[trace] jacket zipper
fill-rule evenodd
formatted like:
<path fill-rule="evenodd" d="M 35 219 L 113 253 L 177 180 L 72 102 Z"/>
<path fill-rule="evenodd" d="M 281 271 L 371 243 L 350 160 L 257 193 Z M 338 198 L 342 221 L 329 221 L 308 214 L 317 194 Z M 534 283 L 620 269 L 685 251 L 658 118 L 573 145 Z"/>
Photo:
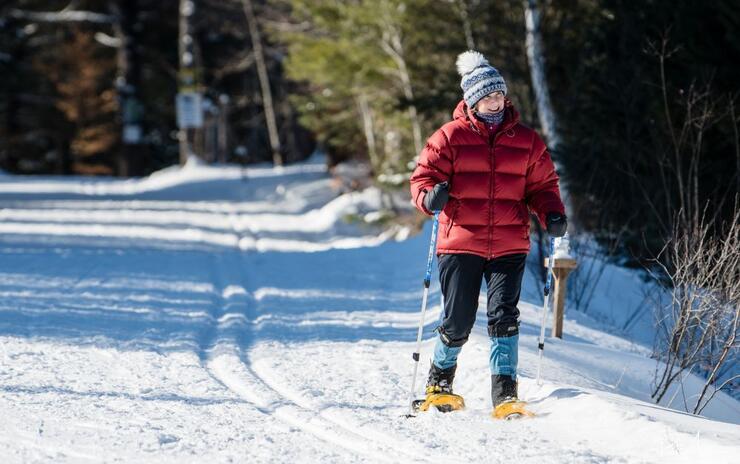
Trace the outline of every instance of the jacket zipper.
<path fill-rule="evenodd" d="M 489 138 L 489 147 L 491 167 L 491 171 L 489 181 L 489 215 L 488 219 L 489 225 L 488 229 L 487 252 L 488 259 L 493 259 L 491 242 L 492 240 L 493 218 L 493 203 L 494 183 L 495 165 L 494 167 L 495 145 L 495 135 L 493 138 Z"/>
<path fill-rule="evenodd" d="M 489 146 L 491 165 L 491 172 L 489 186 L 489 196 L 490 200 L 489 207 L 489 213 L 488 246 L 488 254 L 489 259 L 493 259 L 494 257 L 492 250 L 493 221 L 494 220 L 493 213 L 493 201 L 495 185 L 494 186 L 495 166 L 495 143 L 497 139 L 503 131 L 503 127 L 501 127 L 497 133 L 491 138 L 489 138 Z"/>
<path fill-rule="evenodd" d="M 489 209 L 489 220 L 487 252 L 489 259 L 495 258 L 492 252 L 491 242 L 493 226 L 493 202 L 494 180 L 494 168 L 495 146 L 496 139 L 506 130 L 509 130 L 514 125 L 508 124 L 505 128 L 503 124 L 502 125 L 492 139 L 491 137 L 486 141 L 489 148 L 491 164 L 491 174 L 489 180 L 489 196 L 490 200 Z M 469 124 L 472 129 L 480 135 L 483 135 L 472 120 L 468 117 Z M 451 218 L 447 234 L 452 224 L 452 218 Z"/>

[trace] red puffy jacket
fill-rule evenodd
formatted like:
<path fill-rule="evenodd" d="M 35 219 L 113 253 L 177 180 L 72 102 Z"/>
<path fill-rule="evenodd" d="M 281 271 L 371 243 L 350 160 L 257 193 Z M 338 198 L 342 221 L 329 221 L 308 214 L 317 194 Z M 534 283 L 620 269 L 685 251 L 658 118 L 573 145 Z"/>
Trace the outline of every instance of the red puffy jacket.
<path fill-rule="evenodd" d="M 557 176 L 553 163 L 544 143 L 535 131 L 519 123 L 519 114 L 507 98 L 505 119 L 495 134 L 490 134 L 485 124 L 473 117 L 463 99 L 453 113 L 454 120 L 445 124 L 430 137 L 420 155 L 417 166 L 410 179 L 412 198 L 417 208 L 427 214 L 431 214 L 423 205 L 424 194 L 440 182 L 448 181 L 450 185 L 450 199 L 439 216 L 440 229 L 436 253 L 472 253 L 489 259 L 513 253 L 527 253 L 530 247 L 529 236 L 529 210 L 533 211 L 544 227 L 546 214 L 552 212 L 565 213 L 560 196 Z"/>

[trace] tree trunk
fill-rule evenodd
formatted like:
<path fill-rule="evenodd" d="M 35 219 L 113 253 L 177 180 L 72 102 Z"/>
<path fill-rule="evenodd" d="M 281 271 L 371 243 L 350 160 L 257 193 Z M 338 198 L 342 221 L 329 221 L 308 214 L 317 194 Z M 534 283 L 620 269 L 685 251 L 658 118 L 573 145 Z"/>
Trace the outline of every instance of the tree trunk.
<path fill-rule="evenodd" d="M 476 48 L 474 39 L 472 31 L 472 27 L 468 11 L 468 0 L 457 0 L 458 7 L 463 25 L 463 31 L 466 39 L 466 43 L 467 47 L 471 50 L 475 50 Z"/>
<path fill-rule="evenodd" d="M 380 162 L 377 152 L 377 146 L 374 133 L 374 126 L 372 118 L 372 114 L 368 104 L 367 97 L 365 94 L 360 94 L 356 99 L 359 111 L 362 118 L 364 133 L 368 150 L 368 155 L 375 175 L 379 174 Z"/>
<path fill-rule="evenodd" d="M 141 159 L 142 153 L 140 146 L 143 140 L 143 106 L 139 97 L 139 91 L 141 72 L 141 62 L 138 47 L 139 38 L 136 24 L 138 20 L 139 8 L 139 0 L 122 0 L 111 5 L 114 14 L 118 19 L 113 25 L 114 32 L 120 43 L 117 50 L 117 79 L 115 84 L 119 96 L 122 130 L 122 149 L 118 157 L 118 174 L 123 177 L 142 174 L 143 160 Z"/>
<path fill-rule="evenodd" d="M 525 11 L 526 39 L 526 47 L 532 82 L 535 94 L 537 109 L 542 131 L 545 136 L 550 151 L 557 153 L 561 143 L 561 139 L 547 84 L 543 46 L 540 28 L 540 15 L 536 0 L 523 0 Z M 561 195 L 567 211 L 572 210 L 567 189 L 562 181 L 560 185 Z M 562 172 L 562 167 L 555 156 L 553 160 L 558 171 Z"/>
<path fill-rule="evenodd" d="M 224 94 L 219 97 L 219 109 L 218 132 L 218 161 L 225 164 L 228 160 L 229 150 L 229 135 L 228 131 L 229 127 L 228 123 L 229 119 L 230 105 L 230 101 L 227 95 Z"/>
<path fill-rule="evenodd" d="M 5 95 L 5 99 L 7 103 L 5 126 L 6 138 L 0 145 L 0 153 L 2 157 L 0 160 L 0 168 L 7 171 L 12 172 L 13 168 L 10 161 L 14 141 L 21 131 L 19 122 L 20 106 L 20 102 L 12 88 L 15 85 L 9 85 L 6 90 Z"/>
<path fill-rule="evenodd" d="M 422 140 L 421 131 L 417 108 L 413 103 L 414 99 L 414 94 L 409 71 L 405 61 L 400 33 L 394 25 L 390 21 L 386 21 L 385 25 L 386 29 L 383 34 L 383 38 L 381 41 L 381 46 L 386 53 L 393 59 L 397 66 L 402 89 L 405 97 L 409 102 L 408 113 L 412 128 L 413 140 L 417 156 L 422 151 Z"/>
<path fill-rule="evenodd" d="M 242 0 L 244 12 L 247 20 L 249 32 L 254 52 L 256 66 L 260 83 L 265 117 L 267 125 L 269 139 L 271 147 L 274 165 L 283 165 L 283 156 L 282 156 L 275 112 L 272 99 L 269 77 L 265 62 L 261 38 L 256 18 L 251 0 Z"/>
<path fill-rule="evenodd" d="M 542 40 L 540 29 L 540 16 L 536 0 L 524 0 L 526 32 L 526 47 L 532 82 L 534 88 L 538 113 L 542 129 L 551 150 L 556 151 L 561 141 L 557 128 L 556 120 L 552 106 L 547 84 Z"/>
<path fill-rule="evenodd" d="M 193 35 L 192 18 L 195 12 L 195 5 L 193 0 L 180 0 L 179 7 L 178 45 L 179 61 L 178 89 L 179 95 L 183 92 L 194 92 L 198 91 L 198 75 L 195 62 L 196 61 L 195 42 Z M 189 156 L 195 154 L 196 136 L 197 129 L 190 127 L 181 127 L 178 134 L 179 140 L 179 152 L 180 164 L 183 165 L 187 162 Z"/>

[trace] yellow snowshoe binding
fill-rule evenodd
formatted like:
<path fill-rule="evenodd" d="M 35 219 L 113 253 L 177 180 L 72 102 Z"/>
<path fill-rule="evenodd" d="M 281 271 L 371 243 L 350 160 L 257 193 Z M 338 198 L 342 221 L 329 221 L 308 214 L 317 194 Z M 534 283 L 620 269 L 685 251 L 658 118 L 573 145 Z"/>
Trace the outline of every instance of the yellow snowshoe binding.
<path fill-rule="evenodd" d="M 416 400 L 414 403 L 414 409 L 417 411 L 426 411 L 432 406 L 441 412 L 450 412 L 463 409 L 465 406 L 463 397 L 459 395 L 442 391 L 439 386 L 428 386 L 426 390 L 426 399 L 422 400 Z"/>
<path fill-rule="evenodd" d="M 434 407 L 441 412 L 449 412 L 459 410 L 465 407 L 463 397 L 452 392 L 452 384 L 457 366 L 455 365 L 447 369 L 441 369 L 437 367 L 432 363 L 430 370 L 426 388 L 426 398 L 422 400 L 415 400 L 412 405 L 415 411 L 427 411 L 430 407 Z"/>

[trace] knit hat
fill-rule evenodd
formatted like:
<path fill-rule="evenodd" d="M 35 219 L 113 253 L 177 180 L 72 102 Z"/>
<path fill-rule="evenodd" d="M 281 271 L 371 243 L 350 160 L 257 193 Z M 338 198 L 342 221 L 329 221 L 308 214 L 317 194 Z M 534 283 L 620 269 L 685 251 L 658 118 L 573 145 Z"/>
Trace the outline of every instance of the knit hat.
<path fill-rule="evenodd" d="M 496 91 L 501 91 L 505 96 L 507 92 L 506 83 L 496 68 L 492 67 L 483 55 L 475 51 L 471 50 L 460 54 L 457 59 L 456 63 L 458 72 L 462 76 L 461 87 L 464 93 L 464 99 L 469 108 L 473 108 L 481 99 L 487 95 Z"/>

